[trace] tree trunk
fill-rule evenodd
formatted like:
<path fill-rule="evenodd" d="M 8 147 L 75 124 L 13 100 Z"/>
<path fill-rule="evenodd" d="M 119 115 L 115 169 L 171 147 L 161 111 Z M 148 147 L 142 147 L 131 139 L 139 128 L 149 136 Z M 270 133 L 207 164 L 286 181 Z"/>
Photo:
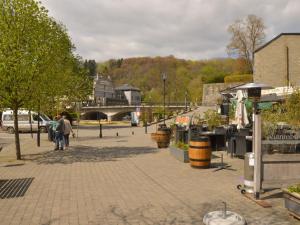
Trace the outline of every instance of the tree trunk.
<path fill-rule="evenodd" d="M 19 135 L 18 120 L 18 108 L 14 108 L 13 110 L 14 122 L 14 130 L 15 138 L 16 154 L 17 160 L 21 160 L 21 156 L 20 141 Z"/>

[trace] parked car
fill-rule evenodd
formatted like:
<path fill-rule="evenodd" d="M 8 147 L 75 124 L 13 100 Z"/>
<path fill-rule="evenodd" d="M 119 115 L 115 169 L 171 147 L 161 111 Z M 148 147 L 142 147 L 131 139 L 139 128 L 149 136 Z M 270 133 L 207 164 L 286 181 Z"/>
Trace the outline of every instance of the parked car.
<path fill-rule="evenodd" d="M 47 125 L 48 127 L 50 121 L 49 117 L 44 114 L 41 113 L 39 117 L 37 112 L 30 112 L 27 110 L 19 110 L 18 113 L 18 123 L 19 131 L 22 132 L 27 132 L 31 131 L 31 127 L 33 131 L 37 131 L 38 127 L 38 119 L 40 122 L 40 131 L 43 133 L 47 133 Z M 2 114 L 2 129 L 7 131 L 9 133 L 13 134 L 15 131 L 14 126 L 13 111 L 11 110 L 4 110 Z"/>

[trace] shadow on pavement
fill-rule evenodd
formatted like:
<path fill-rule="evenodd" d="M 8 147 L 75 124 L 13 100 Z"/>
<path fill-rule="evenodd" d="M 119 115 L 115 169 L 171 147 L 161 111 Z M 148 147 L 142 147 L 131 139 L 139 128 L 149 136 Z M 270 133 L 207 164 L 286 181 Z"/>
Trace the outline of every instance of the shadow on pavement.
<path fill-rule="evenodd" d="M 124 129 L 131 128 L 131 125 L 102 125 L 102 129 L 104 130 L 115 129 Z M 79 130 L 99 130 L 99 125 L 80 125 L 79 128 Z M 75 125 L 73 128 L 74 132 L 77 128 Z"/>
<path fill-rule="evenodd" d="M 151 204 L 147 205 L 131 210 L 124 210 L 119 207 L 114 205 L 110 206 L 109 210 L 106 214 L 108 218 L 118 222 L 117 224 L 131 224 L 138 221 L 139 224 L 154 225 L 154 224 L 159 225 L 171 225 L 182 224 L 196 225 L 203 224 L 202 221 L 204 215 L 208 212 L 214 208 L 210 203 L 205 203 L 200 206 L 196 207 L 196 209 L 193 209 L 182 206 L 170 206 L 163 208 L 161 214 L 160 212 L 157 216 L 153 216 L 158 209 Z"/>
<path fill-rule="evenodd" d="M 23 160 L 35 162 L 39 164 L 69 164 L 77 162 L 94 162 L 113 161 L 117 161 L 117 159 L 131 157 L 143 154 L 147 154 L 154 153 L 158 152 L 158 149 L 149 147 L 108 147 L 100 148 L 80 145 L 78 146 L 71 147 L 67 150 L 61 151 L 52 151 L 36 154 L 28 154 L 23 156 Z"/>

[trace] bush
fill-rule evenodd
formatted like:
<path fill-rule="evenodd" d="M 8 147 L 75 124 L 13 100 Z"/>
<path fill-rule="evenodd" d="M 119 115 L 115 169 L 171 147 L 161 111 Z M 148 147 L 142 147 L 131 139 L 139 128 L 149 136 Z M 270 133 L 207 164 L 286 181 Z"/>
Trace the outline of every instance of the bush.
<path fill-rule="evenodd" d="M 288 186 L 288 191 L 291 193 L 299 193 L 300 195 L 300 183 L 289 187 Z"/>
<path fill-rule="evenodd" d="M 253 82 L 253 75 L 251 74 L 243 74 L 241 75 L 230 75 L 225 77 L 224 79 L 224 83 L 230 83 L 241 82 L 246 83 Z"/>
<path fill-rule="evenodd" d="M 210 130 L 212 130 L 216 127 L 222 125 L 222 119 L 220 114 L 215 110 L 210 109 L 205 112 L 204 113 L 204 119 L 207 123 L 208 126 Z"/>
<path fill-rule="evenodd" d="M 175 144 L 176 147 L 185 151 L 188 151 L 189 147 L 189 145 L 182 142 L 179 142 Z"/>

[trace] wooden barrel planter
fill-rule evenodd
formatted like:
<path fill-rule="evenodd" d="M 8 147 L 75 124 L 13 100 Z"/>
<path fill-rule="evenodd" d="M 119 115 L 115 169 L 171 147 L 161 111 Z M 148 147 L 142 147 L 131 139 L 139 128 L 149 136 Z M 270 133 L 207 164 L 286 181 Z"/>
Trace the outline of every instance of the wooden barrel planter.
<path fill-rule="evenodd" d="M 190 141 L 189 144 L 189 156 L 190 164 L 192 167 L 201 168 L 208 168 L 210 167 L 211 159 L 211 148 L 209 138 L 205 136 L 196 136 L 198 137 L 193 136 Z"/>
<path fill-rule="evenodd" d="M 160 148 L 167 148 L 169 146 L 170 142 L 170 135 L 171 135 L 169 130 L 158 130 L 156 133 L 156 141 L 159 149 Z"/>
<path fill-rule="evenodd" d="M 151 136 L 152 140 L 156 141 L 157 143 L 158 148 L 166 148 L 168 147 L 170 143 L 171 133 L 171 129 L 166 127 L 165 125 L 158 129 L 156 133 L 152 133 Z"/>

